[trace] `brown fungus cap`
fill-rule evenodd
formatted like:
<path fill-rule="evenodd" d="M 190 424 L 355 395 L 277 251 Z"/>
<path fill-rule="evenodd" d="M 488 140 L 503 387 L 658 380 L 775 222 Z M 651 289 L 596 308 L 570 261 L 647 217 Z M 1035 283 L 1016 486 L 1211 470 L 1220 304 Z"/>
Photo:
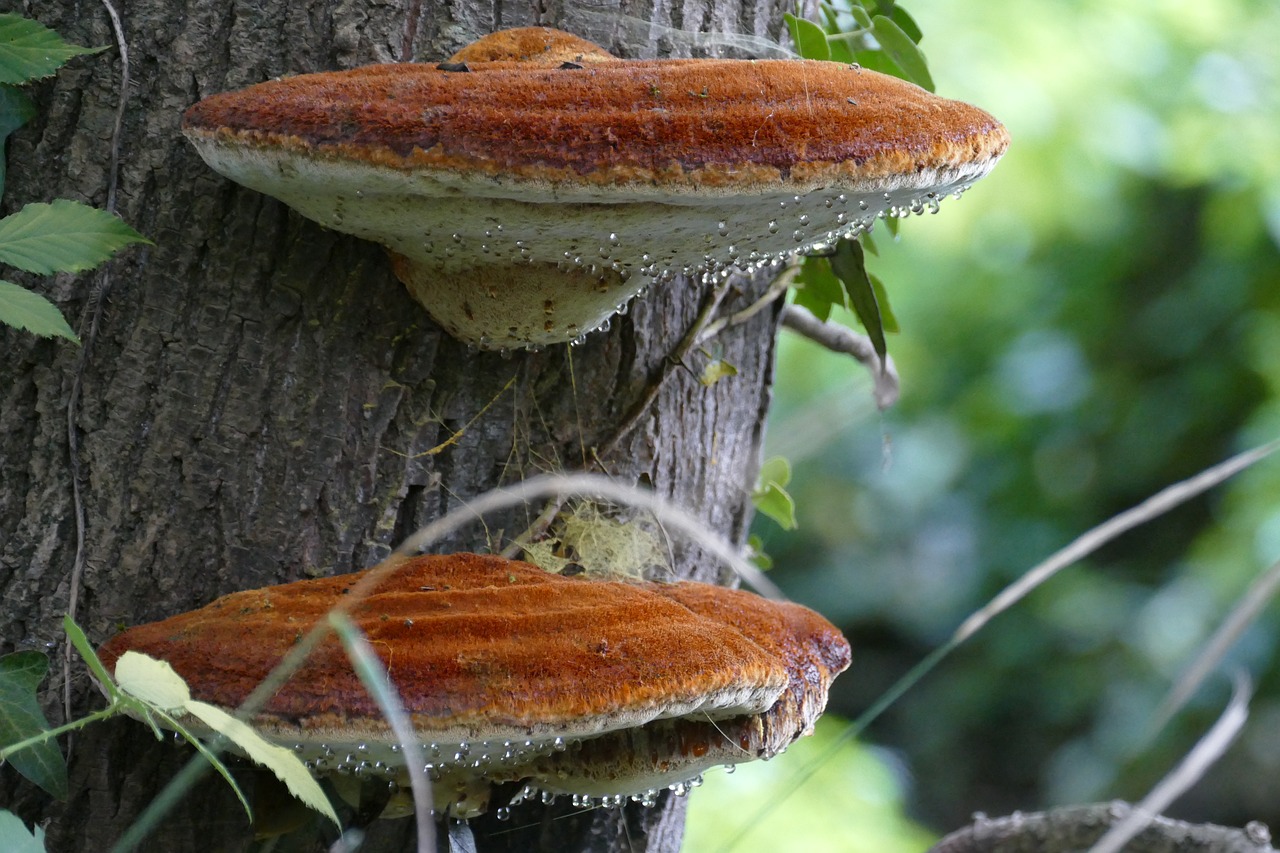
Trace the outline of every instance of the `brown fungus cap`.
<path fill-rule="evenodd" d="M 877 217 L 934 210 L 942 196 L 962 191 L 992 168 L 1009 143 L 1004 127 L 981 109 L 937 96 L 895 78 L 840 63 L 793 60 L 620 60 L 569 34 L 537 28 L 499 32 L 472 44 L 445 63 L 380 65 L 279 79 L 206 99 L 186 111 L 183 131 L 214 170 L 284 202 L 326 226 L 381 243 L 395 255 L 394 271 L 448 332 L 475 345 L 497 349 L 569 341 L 598 326 L 646 284 L 681 272 L 760 263 L 870 228 Z"/>
<path fill-rule="evenodd" d="M 805 608 L 701 583 L 631 584 L 553 575 L 525 563 L 491 556 L 460 555 L 415 558 L 401 565 L 349 614 L 383 661 L 429 758 L 438 809 L 463 817 L 484 811 L 492 782 L 525 780 L 533 789 L 595 797 L 653 795 L 658 788 L 683 782 L 707 767 L 772 756 L 809 729 L 825 704 L 829 681 L 849 664 L 849 646 L 832 625 Z M 231 710 L 241 703 L 300 638 L 340 602 L 364 572 L 229 594 L 198 610 L 127 630 L 104 644 L 99 654 L 109 670 L 128 649 L 168 661 L 188 683 L 194 698 Z M 264 737 L 295 747 L 316 771 L 404 778 L 397 740 L 360 682 L 338 640 L 331 635 L 252 720 Z"/>

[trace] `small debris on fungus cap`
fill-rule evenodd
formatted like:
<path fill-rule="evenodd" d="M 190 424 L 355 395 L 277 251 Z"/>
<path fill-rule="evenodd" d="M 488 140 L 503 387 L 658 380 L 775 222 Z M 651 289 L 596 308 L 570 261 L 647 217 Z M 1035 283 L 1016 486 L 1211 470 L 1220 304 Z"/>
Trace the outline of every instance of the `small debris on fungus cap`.
<path fill-rule="evenodd" d="M 567 794 L 582 803 L 653 802 L 663 789 L 685 790 L 707 768 L 772 757 L 811 728 L 825 705 L 829 683 L 849 662 L 849 644 L 820 616 L 798 605 L 770 601 L 745 592 L 692 582 L 666 584 L 607 582 L 551 574 L 525 563 L 489 556 L 463 554 L 415 558 L 401 565 L 349 614 L 381 657 L 426 753 L 437 813 L 468 818 L 487 811 L 492 784 L 523 781 L 519 799 Z M 104 644 L 99 654 L 109 670 L 128 649 L 168 661 L 187 682 L 194 698 L 231 710 L 239 706 L 305 632 L 337 605 L 363 572 L 229 594 L 198 610 L 125 631 Z M 252 719 L 260 735 L 294 748 L 314 771 L 407 783 L 400 744 L 360 682 L 338 640 L 331 635 Z"/>
<path fill-rule="evenodd" d="M 389 64 L 279 79 L 202 100 L 185 112 L 184 132 L 215 171 L 275 197 L 325 226 L 379 242 L 392 253 L 394 272 L 445 329 L 462 340 L 486 348 L 524 347 L 574 340 L 603 323 L 646 285 L 681 273 L 760 264 L 869 229 L 878 217 L 925 212 L 989 172 L 1009 144 L 1004 126 L 982 110 L 857 66 L 805 60 L 622 60 L 566 32 L 531 27 L 488 35 L 441 64 Z"/>

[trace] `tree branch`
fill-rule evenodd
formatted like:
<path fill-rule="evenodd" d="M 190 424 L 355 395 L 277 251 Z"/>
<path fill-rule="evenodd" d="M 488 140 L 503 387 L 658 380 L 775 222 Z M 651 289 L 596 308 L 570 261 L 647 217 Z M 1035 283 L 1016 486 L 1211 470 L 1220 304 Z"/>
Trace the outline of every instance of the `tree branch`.
<path fill-rule="evenodd" d="M 806 308 L 789 303 L 782 312 L 782 325 L 810 339 L 833 352 L 850 355 L 869 370 L 874 382 L 873 395 L 878 408 L 883 411 L 897 402 L 900 390 L 899 378 L 892 358 L 887 357 L 883 365 L 869 338 L 858 334 L 846 326 L 820 320 Z"/>
<path fill-rule="evenodd" d="M 1065 807 L 1032 814 L 1017 813 L 993 820 L 979 814 L 972 824 L 945 837 L 930 849 L 929 853 L 1076 853 L 1090 848 L 1114 825 L 1128 817 L 1131 807 L 1128 803 L 1118 802 Z M 1127 853 L 1275 853 L 1267 825 L 1253 821 L 1242 829 L 1206 824 L 1194 824 L 1158 816 L 1125 846 Z"/>

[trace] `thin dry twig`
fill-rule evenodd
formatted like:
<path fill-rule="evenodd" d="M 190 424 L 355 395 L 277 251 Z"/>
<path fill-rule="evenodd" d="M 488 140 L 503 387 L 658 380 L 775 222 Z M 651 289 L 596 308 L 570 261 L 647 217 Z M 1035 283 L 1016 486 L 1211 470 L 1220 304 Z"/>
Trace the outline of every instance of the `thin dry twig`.
<path fill-rule="evenodd" d="M 710 322 L 700 331 L 696 342 L 697 346 L 702 344 L 729 328 L 745 323 L 785 295 L 792 285 L 801 268 L 801 262 L 798 258 L 790 262 L 774 279 L 761 297 L 743 309 Z"/>
<path fill-rule="evenodd" d="M 1278 561 L 1257 578 L 1177 681 L 1157 712 L 1155 729 L 1161 728 L 1192 696 L 1210 673 L 1221 661 L 1238 638 L 1271 601 L 1280 587 L 1280 561 Z"/>
<path fill-rule="evenodd" d="M 1190 750 L 1177 767 L 1162 779 L 1141 802 L 1134 806 L 1130 814 L 1113 827 L 1091 848 L 1090 853 L 1121 853 L 1129 841 L 1140 832 L 1176 799 L 1203 777 L 1205 773 L 1225 752 L 1243 727 L 1248 717 L 1248 706 L 1251 690 L 1248 678 L 1242 673 L 1237 676 L 1234 693 L 1224 712 L 1199 742 Z"/>
<path fill-rule="evenodd" d="M 892 358 L 887 356 L 883 364 L 870 339 L 841 324 L 820 320 L 809 310 L 799 305 L 788 304 L 782 314 L 782 325 L 810 339 L 832 352 L 850 355 L 869 371 L 874 383 L 873 394 L 877 407 L 882 411 L 890 407 L 897 401 L 900 391 L 899 378 Z"/>
<path fill-rule="evenodd" d="M 957 644 L 971 637 L 993 618 L 1011 607 L 1061 570 L 1086 556 L 1125 532 L 1165 513 L 1184 502 L 1217 485 L 1280 449 L 1280 439 L 1241 453 L 1190 478 L 1167 487 L 1136 506 L 1091 529 L 1017 579 L 998 594 L 995 598 L 964 621 L 954 634 L 953 641 Z"/>
<path fill-rule="evenodd" d="M 79 435 L 76 424 L 85 370 L 99 329 L 103 308 L 111 287 L 110 268 L 104 265 L 93 288 L 85 319 L 81 321 L 82 343 L 75 367 L 67 404 L 67 430 L 69 463 L 72 483 L 73 512 L 76 529 L 76 548 L 70 577 L 67 612 L 75 620 L 78 607 L 79 593 L 85 566 L 85 546 L 87 519 L 81 487 L 82 475 L 79 450 Z M 119 94 L 112 128 L 106 202 L 105 209 L 112 214 L 116 212 L 119 177 L 119 155 L 123 121 L 130 85 L 130 67 L 128 46 L 120 16 L 109 0 L 100 0 L 109 17 L 121 62 Z M 72 694 L 71 690 L 72 648 L 68 642 L 63 648 L 63 693 L 64 715 L 67 720 L 72 719 Z"/>
<path fill-rule="evenodd" d="M 708 327 L 728 291 L 729 278 L 718 280 L 704 300 L 695 319 L 679 342 L 664 359 L 656 375 L 650 379 L 640 397 L 624 417 L 612 435 L 598 447 L 592 449 L 593 458 L 599 463 L 602 457 L 611 453 L 640 422 L 656 399 L 665 381 L 677 368 L 681 367 L 703 338 L 703 331 Z M 504 557 L 513 558 L 520 552 L 525 544 L 535 541 L 549 529 L 563 506 L 563 499 L 559 495 L 548 502 L 531 525 L 514 539 L 501 553 Z M 579 441 L 583 437 L 579 427 Z"/>

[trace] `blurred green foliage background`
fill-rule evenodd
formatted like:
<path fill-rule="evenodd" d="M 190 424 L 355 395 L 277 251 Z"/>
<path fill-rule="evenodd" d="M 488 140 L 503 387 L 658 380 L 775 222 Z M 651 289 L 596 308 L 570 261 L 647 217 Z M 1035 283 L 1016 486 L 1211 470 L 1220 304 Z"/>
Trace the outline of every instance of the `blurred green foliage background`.
<path fill-rule="evenodd" d="M 765 518 L 756 524 L 783 589 L 841 625 L 854 646 L 854 666 L 836 683 L 832 712 L 853 718 L 1005 584 L 1088 528 L 1232 453 L 1280 435 L 1280 5 L 1271 0 L 1027 0 L 1014 4 L 914 0 L 906 6 L 918 22 L 938 93 L 980 104 L 1008 125 L 1014 143 L 993 174 L 938 214 L 906 221 L 896 243 L 877 228 L 878 255 L 867 266 L 886 283 L 902 331 L 888 342 L 904 382 L 901 403 L 881 416 L 872 405 L 867 378 L 856 365 L 785 332 L 768 451 L 791 459 L 800 528 L 786 533 Z M 850 747 L 765 820 L 751 796 L 776 800 L 805 761 L 791 758 L 710 777 L 692 800 L 688 850 L 710 850 L 748 824 L 737 850 L 924 850 L 928 834 L 901 819 L 902 811 L 936 833 L 959 827 L 977 810 L 995 814 L 1118 797 L 1138 798 L 1179 759 L 1221 710 L 1230 686 L 1220 673 L 1168 727 L 1152 730 L 1153 713 L 1179 673 L 1255 576 L 1280 557 L 1280 460 L 1273 460 L 1113 544 L 1054 580 L 984 630 L 877 721 L 862 740 L 875 749 Z M 1227 665 L 1244 667 L 1258 684 L 1249 724 L 1231 752 L 1172 812 L 1175 816 L 1238 825 L 1256 819 L 1280 826 L 1280 613 L 1272 606 L 1234 648 Z M 878 811 L 852 807 L 851 795 L 880 803 Z"/>

